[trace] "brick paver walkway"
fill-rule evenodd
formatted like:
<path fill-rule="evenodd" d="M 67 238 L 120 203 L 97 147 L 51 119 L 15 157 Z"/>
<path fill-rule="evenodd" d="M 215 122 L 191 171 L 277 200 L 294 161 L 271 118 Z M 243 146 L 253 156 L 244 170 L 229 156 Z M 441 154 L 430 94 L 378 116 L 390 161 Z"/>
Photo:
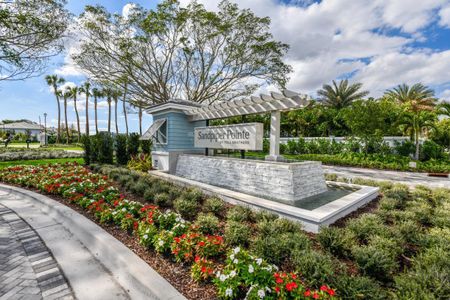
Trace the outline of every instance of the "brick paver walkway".
<path fill-rule="evenodd" d="M 11 210 L 0 204 L 0 300 L 13 299 L 74 299 L 73 294 L 68 284 L 57 263 L 41 239 L 31 227 Z"/>

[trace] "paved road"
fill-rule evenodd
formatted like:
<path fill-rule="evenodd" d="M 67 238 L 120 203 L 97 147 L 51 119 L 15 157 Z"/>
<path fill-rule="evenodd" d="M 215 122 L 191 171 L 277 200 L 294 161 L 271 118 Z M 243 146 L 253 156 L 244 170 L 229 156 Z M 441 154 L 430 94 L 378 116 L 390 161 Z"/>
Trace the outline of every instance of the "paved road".
<path fill-rule="evenodd" d="M 60 268 L 48 249 L 34 230 L 11 210 L 0 204 L 0 299 L 67 299 L 74 299 L 73 294 Z"/>
<path fill-rule="evenodd" d="M 339 176 L 349 178 L 359 177 L 364 178 L 378 180 L 385 180 L 394 181 L 412 186 L 421 185 L 426 185 L 434 188 L 441 187 L 446 188 L 450 188 L 450 178 L 431 177 L 424 173 L 405 172 L 395 171 L 376 170 L 370 169 L 349 167 L 329 166 L 324 165 L 323 168 L 326 173 L 333 173 Z"/>

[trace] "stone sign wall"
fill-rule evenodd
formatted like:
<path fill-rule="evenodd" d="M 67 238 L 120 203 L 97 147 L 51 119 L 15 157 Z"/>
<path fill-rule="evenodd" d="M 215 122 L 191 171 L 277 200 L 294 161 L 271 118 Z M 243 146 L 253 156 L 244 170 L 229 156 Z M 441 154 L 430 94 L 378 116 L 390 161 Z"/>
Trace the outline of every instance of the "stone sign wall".
<path fill-rule="evenodd" d="M 230 158 L 181 154 L 178 159 L 175 175 L 205 183 L 269 199 L 290 203 L 297 201 L 310 196 L 325 192 L 327 189 L 320 162 L 310 162 L 288 163 L 272 162 L 253 160 L 246 160 Z"/>

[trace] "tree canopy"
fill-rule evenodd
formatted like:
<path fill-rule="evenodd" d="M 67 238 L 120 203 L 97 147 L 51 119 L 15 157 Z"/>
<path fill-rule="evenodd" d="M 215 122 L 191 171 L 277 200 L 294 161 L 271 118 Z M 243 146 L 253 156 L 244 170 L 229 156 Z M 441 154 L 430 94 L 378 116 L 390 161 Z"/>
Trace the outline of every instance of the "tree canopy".
<path fill-rule="evenodd" d="M 4 1 L 0 1 L 0 80 L 19 80 L 41 74 L 48 58 L 59 53 L 63 48 L 61 38 L 68 25 L 69 19 L 69 14 L 64 8 L 65 0 L 8 0 Z"/>
<path fill-rule="evenodd" d="M 170 99 L 179 98 L 208 103 L 218 100 L 227 100 L 249 95 L 264 84 L 273 84 L 284 88 L 291 68 L 281 60 L 288 49 L 288 45 L 275 41 L 269 31 L 270 19 L 258 17 L 249 10 L 240 10 L 237 5 L 224 0 L 220 3 L 217 12 L 207 11 L 204 6 L 194 1 L 182 8 L 177 0 L 166 0 L 159 4 L 155 10 L 148 10 L 136 5 L 127 17 L 111 13 L 99 6 L 87 6 L 79 21 L 82 34 L 80 52 L 72 56 L 77 65 L 95 80 L 106 81 L 122 86 L 126 77 L 128 93 L 132 99 L 149 103 L 161 103 Z"/>

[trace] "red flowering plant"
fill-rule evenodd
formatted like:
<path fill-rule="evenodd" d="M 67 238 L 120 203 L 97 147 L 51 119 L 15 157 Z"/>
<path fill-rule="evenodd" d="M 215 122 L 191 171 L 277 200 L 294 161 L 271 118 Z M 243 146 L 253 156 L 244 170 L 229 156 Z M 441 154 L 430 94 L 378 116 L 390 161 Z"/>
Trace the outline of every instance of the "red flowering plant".
<path fill-rule="evenodd" d="M 324 285 L 318 290 L 313 290 L 306 288 L 296 274 L 292 273 L 274 273 L 275 283 L 274 291 L 275 291 L 277 298 L 282 299 L 332 299 L 335 295 L 335 290 L 325 285 Z"/>
<path fill-rule="evenodd" d="M 173 240 L 170 246 L 171 252 L 177 262 L 185 262 L 192 261 L 194 258 L 196 245 L 200 242 L 202 238 L 200 234 L 195 232 L 190 231 L 178 237 L 177 236 L 173 237 Z"/>
<path fill-rule="evenodd" d="M 117 225 L 121 225 L 122 221 L 123 218 L 128 215 L 131 215 L 132 217 L 137 219 L 140 216 L 139 211 L 143 206 L 140 202 L 131 201 L 124 199 L 126 200 L 118 201 L 114 207 L 114 211 L 112 212 L 114 221 Z"/>
<path fill-rule="evenodd" d="M 205 281 L 211 278 L 213 274 L 214 270 L 214 265 L 213 261 L 202 258 L 200 256 L 196 256 L 194 260 L 194 263 L 191 268 L 191 276 L 194 280 L 198 282 L 201 281 Z"/>
<path fill-rule="evenodd" d="M 158 206 L 146 204 L 148 205 L 144 205 L 139 211 L 139 218 L 144 221 L 148 223 L 153 224 L 155 223 L 155 221 L 161 213 L 158 208 Z"/>
<path fill-rule="evenodd" d="M 121 222 L 120 227 L 124 230 L 125 230 L 130 234 L 131 234 L 138 229 L 138 225 L 139 225 L 138 219 L 134 218 L 132 214 L 127 213 L 122 219 Z"/>
<path fill-rule="evenodd" d="M 303 293 L 304 299 L 329 299 L 333 298 L 336 294 L 335 290 L 326 285 L 322 285 L 319 290 L 312 290 L 308 289 Z"/>
<path fill-rule="evenodd" d="M 94 215 L 96 219 L 100 219 L 102 215 L 102 213 L 105 209 L 109 209 L 110 207 L 110 205 L 106 203 L 105 202 L 102 198 L 101 200 L 96 201 L 92 200 L 91 204 L 88 207 L 89 211 L 91 211 Z"/>
<path fill-rule="evenodd" d="M 223 237 L 222 236 L 214 235 L 210 235 L 208 236 L 200 236 L 199 241 L 196 243 L 195 248 L 196 253 L 202 257 L 210 258 L 224 255 L 226 250 Z"/>

